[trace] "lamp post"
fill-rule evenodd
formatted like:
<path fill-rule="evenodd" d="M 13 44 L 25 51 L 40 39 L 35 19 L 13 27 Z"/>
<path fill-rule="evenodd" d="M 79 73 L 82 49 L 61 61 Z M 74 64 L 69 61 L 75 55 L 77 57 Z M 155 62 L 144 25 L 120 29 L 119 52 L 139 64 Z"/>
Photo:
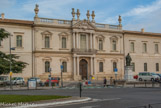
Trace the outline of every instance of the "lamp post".
<path fill-rule="evenodd" d="M 49 68 L 50 75 L 49 76 L 49 87 L 51 87 L 51 68 Z"/>
<path fill-rule="evenodd" d="M 62 74 L 63 70 L 63 65 L 59 66 L 61 67 L 61 85 L 63 88 L 63 78 Z"/>
<path fill-rule="evenodd" d="M 12 73 L 11 60 L 12 59 L 11 56 L 11 50 L 15 50 L 14 46 L 12 49 L 11 46 L 11 36 L 13 35 L 10 35 L 9 38 L 9 44 L 10 56 L 10 89 L 12 89 Z"/>

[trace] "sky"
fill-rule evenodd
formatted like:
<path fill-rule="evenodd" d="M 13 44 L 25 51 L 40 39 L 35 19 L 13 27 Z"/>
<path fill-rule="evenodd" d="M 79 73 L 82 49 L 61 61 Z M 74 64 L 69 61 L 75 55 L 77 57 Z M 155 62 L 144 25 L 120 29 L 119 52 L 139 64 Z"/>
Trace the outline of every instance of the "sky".
<path fill-rule="evenodd" d="M 71 14 L 72 8 L 75 8 L 75 12 L 78 8 L 79 9 L 81 14 L 80 16 L 80 20 L 87 19 L 86 14 L 88 9 L 92 14 L 92 11 L 95 11 L 95 19 L 96 23 L 110 24 L 114 25 L 118 25 L 118 16 L 121 15 L 122 17 L 122 21 L 123 29 L 125 30 L 140 31 L 142 27 L 143 28 L 145 29 L 145 32 L 152 32 L 161 33 L 161 0 L 0 0 L 0 13 L 5 13 L 5 18 L 10 19 L 32 20 L 34 19 L 35 12 L 34 14 L 35 3 L 39 5 L 39 11 L 38 15 L 39 17 L 56 19 L 64 19 L 69 20 L 73 19 Z"/>

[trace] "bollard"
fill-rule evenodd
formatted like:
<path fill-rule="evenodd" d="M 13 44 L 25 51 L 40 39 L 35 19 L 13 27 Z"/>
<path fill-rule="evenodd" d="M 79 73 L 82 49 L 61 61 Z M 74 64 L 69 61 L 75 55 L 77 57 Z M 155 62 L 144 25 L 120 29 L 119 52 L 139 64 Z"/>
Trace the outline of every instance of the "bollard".
<path fill-rule="evenodd" d="M 144 80 L 145 84 L 145 87 L 147 87 L 146 84 L 146 80 Z"/>
<path fill-rule="evenodd" d="M 79 83 L 80 87 L 80 98 L 81 98 L 82 86 L 81 82 Z"/>

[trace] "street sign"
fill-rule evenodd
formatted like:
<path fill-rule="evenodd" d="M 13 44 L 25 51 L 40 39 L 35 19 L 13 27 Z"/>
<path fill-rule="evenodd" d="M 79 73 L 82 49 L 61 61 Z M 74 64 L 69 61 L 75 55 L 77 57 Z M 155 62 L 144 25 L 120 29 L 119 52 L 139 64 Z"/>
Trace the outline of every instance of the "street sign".
<path fill-rule="evenodd" d="M 61 67 L 61 70 L 63 70 L 63 65 L 59 66 Z"/>
<path fill-rule="evenodd" d="M 12 72 L 10 72 L 10 76 L 12 76 Z"/>
<path fill-rule="evenodd" d="M 117 74 L 118 69 L 116 67 L 114 70 L 115 74 Z"/>

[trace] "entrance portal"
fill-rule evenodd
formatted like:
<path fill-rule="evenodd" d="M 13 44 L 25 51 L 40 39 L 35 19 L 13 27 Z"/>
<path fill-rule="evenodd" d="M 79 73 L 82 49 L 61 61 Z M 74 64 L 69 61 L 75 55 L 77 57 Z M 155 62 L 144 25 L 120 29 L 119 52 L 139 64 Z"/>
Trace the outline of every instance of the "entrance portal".
<path fill-rule="evenodd" d="M 82 80 L 87 80 L 88 78 L 88 64 L 86 60 L 83 59 L 81 60 L 79 66 L 80 64 L 79 68 L 80 66 L 80 75 L 82 76 Z"/>

